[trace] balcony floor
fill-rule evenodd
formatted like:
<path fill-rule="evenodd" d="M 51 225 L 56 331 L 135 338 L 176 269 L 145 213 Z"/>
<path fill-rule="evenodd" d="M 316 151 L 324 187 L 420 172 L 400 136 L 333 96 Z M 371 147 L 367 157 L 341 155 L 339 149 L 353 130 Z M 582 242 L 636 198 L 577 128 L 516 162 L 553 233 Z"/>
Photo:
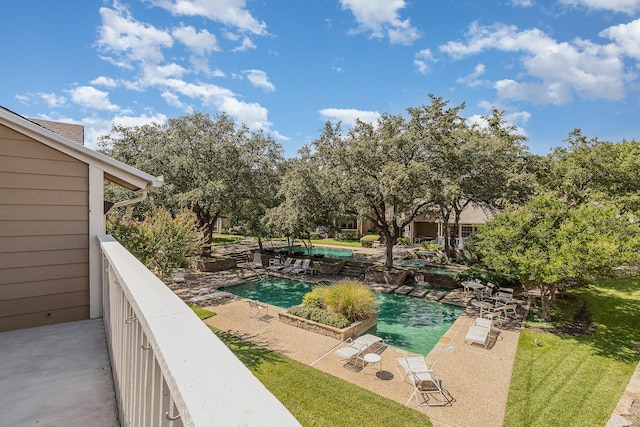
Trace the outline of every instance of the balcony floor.
<path fill-rule="evenodd" d="M 2 390 L 0 394 L 0 425 L 13 426 L 37 425 L 42 426 L 119 426 L 111 369 L 102 319 L 93 319 L 0 333 L 0 382 Z"/>

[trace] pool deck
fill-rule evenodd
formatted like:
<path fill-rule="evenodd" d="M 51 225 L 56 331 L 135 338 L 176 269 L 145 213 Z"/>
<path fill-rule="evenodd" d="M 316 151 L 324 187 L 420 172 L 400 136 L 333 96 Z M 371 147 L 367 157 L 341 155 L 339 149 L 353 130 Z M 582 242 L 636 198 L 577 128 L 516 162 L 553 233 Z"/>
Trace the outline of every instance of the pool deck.
<path fill-rule="evenodd" d="M 449 407 L 417 407 L 412 396 L 413 388 L 409 383 L 403 382 L 395 366 L 396 359 L 405 356 L 408 352 L 389 346 L 381 354 L 381 372 L 376 374 L 377 366 L 366 366 L 359 372 L 346 368 L 335 358 L 334 351 L 343 344 L 338 340 L 282 323 L 278 319 L 279 307 L 269 306 L 268 316 L 250 317 L 249 303 L 244 299 L 238 298 L 208 308 L 218 314 L 205 321 L 208 325 L 230 333 L 369 390 L 380 395 L 415 408 L 428 416 L 435 427 L 502 426 L 512 369 L 520 332 L 520 321 L 493 330 L 488 348 L 475 344 L 464 344 L 464 338 L 470 324 L 478 313 L 471 306 L 465 310 L 426 358 L 428 364 L 435 363 L 434 370 L 443 387 L 454 400 Z M 345 405 L 349 405 L 348 396 L 336 397 L 345 399 Z"/>

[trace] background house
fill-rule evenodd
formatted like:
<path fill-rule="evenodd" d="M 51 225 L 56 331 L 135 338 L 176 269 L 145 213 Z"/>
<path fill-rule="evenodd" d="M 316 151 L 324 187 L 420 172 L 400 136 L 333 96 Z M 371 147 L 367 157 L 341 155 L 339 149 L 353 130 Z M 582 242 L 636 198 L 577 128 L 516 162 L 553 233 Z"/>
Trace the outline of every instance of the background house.
<path fill-rule="evenodd" d="M 426 212 L 416 217 L 413 222 L 405 228 L 405 237 L 409 237 L 411 242 L 417 243 L 432 242 L 443 244 L 446 233 L 444 223 L 437 212 Z M 474 233 L 478 225 L 485 223 L 494 216 L 489 212 L 472 203 L 461 212 L 460 219 L 457 230 L 452 230 L 456 240 L 455 243 L 457 248 L 462 249 L 464 246 L 464 239 Z M 454 227 L 454 216 L 452 215 L 448 221 L 450 227 Z"/>

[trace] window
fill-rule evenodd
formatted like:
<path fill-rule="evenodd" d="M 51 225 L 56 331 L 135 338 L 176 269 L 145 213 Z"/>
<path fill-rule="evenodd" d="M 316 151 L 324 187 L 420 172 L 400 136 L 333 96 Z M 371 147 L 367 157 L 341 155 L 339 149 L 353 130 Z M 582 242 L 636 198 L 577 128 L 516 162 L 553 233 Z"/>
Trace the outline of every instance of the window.
<path fill-rule="evenodd" d="M 471 225 L 462 225 L 461 228 L 461 237 L 464 238 L 468 237 L 475 232 L 475 226 Z"/>

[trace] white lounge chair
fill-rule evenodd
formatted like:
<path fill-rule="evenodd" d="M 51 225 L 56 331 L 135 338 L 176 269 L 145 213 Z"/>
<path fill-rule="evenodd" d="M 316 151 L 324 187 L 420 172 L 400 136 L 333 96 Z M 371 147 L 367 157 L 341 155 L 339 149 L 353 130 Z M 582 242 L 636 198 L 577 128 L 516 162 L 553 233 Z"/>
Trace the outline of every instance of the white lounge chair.
<path fill-rule="evenodd" d="M 441 381 L 435 377 L 432 369 L 433 365 L 431 367 L 427 367 L 424 357 L 420 356 L 408 356 L 396 359 L 396 368 L 405 382 L 408 378 L 414 389 L 412 396 L 408 399 L 415 396 L 417 406 L 442 406 L 447 405 L 451 402 L 445 398 L 441 385 Z M 419 396 L 422 396 L 423 402 L 419 402 Z M 433 402 L 430 397 L 434 397 Z"/>
<path fill-rule="evenodd" d="M 253 256 L 252 267 L 255 268 L 264 268 L 263 261 L 262 263 L 262 258 L 260 253 L 254 253 Z"/>
<path fill-rule="evenodd" d="M 291 274 L 298 274 L 298 275 L 306 273 L 310 268 L 310 264 L 311 260 L 309 259 L 304 259 L 301 264 L 299 268 L 296 268 L 291 271 Z"/>
<path fill-rule="evenodd" d="M 286 268 L 284 268 L 280 271 L 283 273 L 291 273 L 292 271 L 301 267 L 302 261 L 301 259 L 296 259 L 296 260 L 293 264 Z"/>
<path fill-rule="evenodd" d="M 345 366 L 352 363 L 357 369 L 359 362 L 363 368 L 364 366 L 364 352 L 368 349 L 370 350 L 379 344 L 383 344 L 383 339 L 371 334 L 366 334 L 359 337 L 354 340 L 348 339 L 344 342 L 349 344 L 337 350 L 335 354 L 339 361 L 345 364 Z"/>
<path fill-rule="evenodd" d="M 489 339 L 489 334 L 491 330 L 492 324 L 492 319 L 476 318 L 470 327 L 465 338 L 465 344 L 467 341 L 471 341 L 471 343 L 476 343 L 481 344 L 487 347 Z"/>
<path fill-rule="evenodd" d="M 290 267 L 293 260 L 289 257 L 287 257 L 284 262 L 283 264 L 275 265 L 271 266 L 270 269 L 274 271 L 280 271 L 282 270 Z"/>

